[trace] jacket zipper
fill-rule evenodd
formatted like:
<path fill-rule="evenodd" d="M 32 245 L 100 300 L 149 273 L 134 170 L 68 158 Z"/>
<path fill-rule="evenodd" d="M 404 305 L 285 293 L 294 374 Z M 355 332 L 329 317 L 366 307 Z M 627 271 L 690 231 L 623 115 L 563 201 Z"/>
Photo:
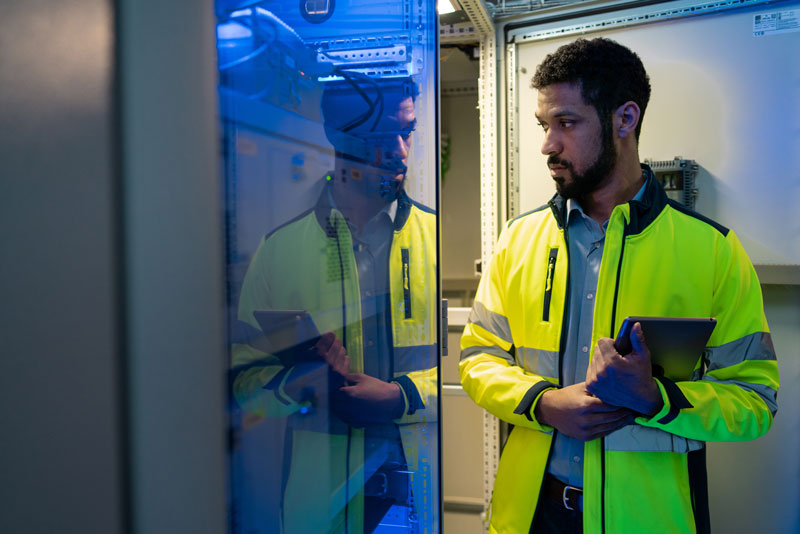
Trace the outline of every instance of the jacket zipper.
<path fill-rule="evenodd" d="M 569 238 L 567 228 L 563 223 L 559 212 L 553 201 L 549 201 L 549 205 L 559 227 L 563 229 L 564 233 L 564 249 L 567 260 L 567 273 L 565 297 L 569 294 L 570 289 L 569 260 Z M 563 312 L 561 324 L 561 334 L 558 361 L 558 385 L 564 384 L 563 371 L 563 355 L 565 351 L 566 339 L 566 330 L 568 306 L 563 306 Z M 553 453 L 552 441 L 548 456 L 547 462 L 548 464 Z M 549 306 L 544 307 L 549 317 Z M 548 274 L 550 271 L 550 259 L 548 259 Z M 555 256 L 552 251 L 556 250 L 556 255 L 558 249 L 551 249 L 551 256 Z M 553 439 L 558 431 L 554 429 Z M 532 522 L 535 521 L 536 515 L 535 511 Z M 554 269 L 555 260 L 553 260 L 553 273 Z M 542 485 L 545 482 L 543 478 Z M 541 497 L 541 488 L 540 490 L 540 499 Z M 552 297 L 547 297 L 548 300 Z"/>
<path fill-rule="evenodd" d="M 550 308 L 552 296 L 552 291 L 555 271 L 555 267 L 558 253 L 558 248 L 551 248 L 549 254 L 548 263 L 546 271 L 545 290 L 543 304 L 543 313 L 542 320 L 549 323 L 550 317 Z"/>
<path fill-rule="evenodd" d="M 549 306 L 552 296 L 552 284 L 556 259 L 558 251 L 556 247 L 550 250 L 545 285 L 546 290 L 545 294 L 544 315 L 543 320 L 549 321 Z M 558 385 L 563 384 L 563 371 L 562 367 L 566 336 L 565 335 L 567 310 L 568 306 L 564 306 L 564 313 L 562 319 L 561 338 L 560 343 L 558 365 Z M 561 223 L 561 218 L 556 207 L 550 200 L 549 205 L 559 227 L 563 228 L 565 244 L 564 250 L 567 255 L 567 262 L 569 257 L 569 250 L 567 230 Z M 570 281 L 569 272 L 569 268 L 567 268 L 567 286 L 565 295 L 569 295 L 569 285 Z M 548 455 L 547 464 L 552 456 L 553 452 L 552 441 Z M 531 524 L 535 522 L 537 512 L 539 507 L 537 505 Z M 543 477 L 540 488 L 539 497 L 541 500 L 541 488 L 545 482 Z M 554 440 L 557 430 L 554 430 L 553 435 Z"/>
<path fill-rule="evenodd" d="M 402 268 L 403 288 L 405 315 L 405 319 L 411 319 L 412 317 L 411 299 L 410 280 L 410 254 L 408 248 L 401 248 Z"/>
<path fill-rule="evenodd" d="M 617 307 L 620 284 L 622 264 L 625 248 L 626 238 L 628 234 L 628 223 L 625 223 L 623 231 L 621 246 L 616 275 L 615 287 L 611 315 L 611 331 L 609 335 L 613 340 L 616 336 L 615 329 L 616 328 L 615 319 L 617 311 Z M 606 490 L 605 442 L 605 438 L 601 438 L 600 446 L 601 478 L 601 482 L 600 486 L 601 492 L 601 529 L 604 534 L 606 531 L 606 508 L 605 504 Z"/>
<path fill-rule="evenodd" d="M 615 332 L 616 326 L 615 321 L 617 310 L 618 298 L 620 286 L 622 264 L 625 248 L 625 244 L 628 233 L 628 224 L 625 224 L 623 231 L 622 240 L 616 275 L 615 288 L 611 313 L 611 331 L 608 336 L 613 339 L 617 337 Z"/>

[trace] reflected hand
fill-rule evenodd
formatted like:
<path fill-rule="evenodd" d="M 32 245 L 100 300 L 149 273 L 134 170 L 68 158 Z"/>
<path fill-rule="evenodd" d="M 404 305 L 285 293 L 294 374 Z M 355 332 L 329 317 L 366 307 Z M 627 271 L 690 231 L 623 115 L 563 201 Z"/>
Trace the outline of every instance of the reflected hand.
<path fill-rule="evenodd" d="M 582 441 L 588 441 L 605 436 L 633 422 L 635 415 L 631 410 L 610 405 L 590 394 L 584 382 L 578 384 L 545 391 L 539 399 L 534 410 L 535 417 L 540 422 L 553 427 L 563 434 Z"/>
<path fill-rule="evenodd" d="M 654 415 L 664 406 L 660 391 L 652 375 L 651 356 L 644 337 L 640 323 L 636 323 L 631 331 L 630 337 L 632 349 L 630 354 L 623 356 L 616 351 L 613 340 L 604 337 L 599 340 L 588 368 L 586 378 L 586 387 L 589 392 L 611 405 L 629 408 L 634 411 L 649 416 Z"/>
<path fill-rule="evenodd" d="M 359 427 L 369 424 L 390 422 L 402 416 L 404 405 L 403 394 L 398 384 L 386 382 L 362 373 L 350 373 L 345 375 L 346 384 L 335 392 L 332 396 L 333 405 L 332 409 L 341 419 L 353 426 Z"/>
<path fill-rule="evenodd" d="M 333 370 L 342 375 L 349 373 L 350 359 L 340 339 L 332 332 L 325 332 L 320 338 L 315 347 L 319 355 L 330 365 Z"/>
<path fill-rule="evenodd" d="M 341 374 L 337 373 L 324 361 L 301 363 L 290 368 L 288 372 L 289 374 L 283 387 L 284 392 L 293 402 L 300 404 L 308 403 L 317 411 L 327 411 L 329 407 L 329 399 L 332 392 L 344 385 L 344 379 Z"/>
<path fill-rule="evenodd" d="M 305 362 L 294 366 L 289 369 L 287 378 L 283 388 L 284 393 L 290 397 L 295 403 L 311 402 L 314 404 L 321 392 L 327 388 L 328 378 L 328 365 L 323 362 Z"/>

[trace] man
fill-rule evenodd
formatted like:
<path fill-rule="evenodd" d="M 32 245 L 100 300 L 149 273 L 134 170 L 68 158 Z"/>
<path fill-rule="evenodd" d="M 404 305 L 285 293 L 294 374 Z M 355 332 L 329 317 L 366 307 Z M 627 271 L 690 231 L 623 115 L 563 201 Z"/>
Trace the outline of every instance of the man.
<path fill-rule="evenodd" d="M 326 132 L 336 151 L 335 167 L 325 178 L 325 187 L 316 206 L 266 236 L 252 259 L 241 290 L 237 319 L 251 335 L 233 346 L 234 397 L 245 412 L 266 417 L 288 417 L 287 449 L 283 461 L 282 532 L 289 534 L 336 533 L 360 534 L 373 532 L 392 505 L 399 505 L 412 520 L 424 523 L 430 505 L 435 458 L 430 457 L 436 402 L 436 222 L 434 212 L 410 200 L 404 191 L 411 135 L 416 123 L 414 107 L 415 84 L 408 80 L 381 85 L 352 73 L 340 72 L 346 82 L 329 83 L 321 99 Z M 270 327 L 258 321 L 260 310 L 296 310 L 308 313 L 322 334 L 311 352 L 271 350 Z M 297 345 L 308 341 L 299 335 Z"/>
<path fill-rule="evenodd" d="M 541 533 L 676 533 L 709 532 L 703 442 L 749 440 L 767 433 L 777 409 L 778 371 L 756 274 L 734 233 L 668 199 L 650 168 L 639 163 L 638 139 L 650 92 L 649 79 L 638 56 L 618 43 L 603 39 L 573 41 L 545 58 L 532 79 L 538 95 L 536 116 L 545 133 L 542 148 L 558 192 L 547 205 L 508 222 L 500 237 L 495 255 L 482 278 L 461 344 L 460 376 L 465 390 L 481 407 L 514 426 L 502 453 L 494 489 L 490 531 L 498 534 Z M 716 317 L 717 323 L 700 366 L 688 382 L 652 375 L 650 352 L 639 325 L 633 328 L 631 354 L 618 355 L 612 339 L 626 316 Z"/>

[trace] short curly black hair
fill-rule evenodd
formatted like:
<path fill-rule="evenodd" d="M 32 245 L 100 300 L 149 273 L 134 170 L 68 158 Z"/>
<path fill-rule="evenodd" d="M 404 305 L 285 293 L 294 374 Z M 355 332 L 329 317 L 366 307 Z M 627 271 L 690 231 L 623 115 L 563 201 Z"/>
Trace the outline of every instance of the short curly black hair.
<path fill-rule="evenodd" d="M 560 47 L 554 53 L 547 55 L 543 61 L 537 68 L 530 85 L 537 90 L 555 83 L 580 83 L 583 99 L 596 109 L 602 123 L 606 123 L 611 120 L 611 114 L 620 106 L 629 100 L 634 102 L 640 107 L 640 118 L 635 133 L 638 142 L 645 110 L 650 98 L 651 88 L 648 75 L 638 55 L 624 46 L 608 38 L 595 38 L 590 40 L 580 39 Z"/>

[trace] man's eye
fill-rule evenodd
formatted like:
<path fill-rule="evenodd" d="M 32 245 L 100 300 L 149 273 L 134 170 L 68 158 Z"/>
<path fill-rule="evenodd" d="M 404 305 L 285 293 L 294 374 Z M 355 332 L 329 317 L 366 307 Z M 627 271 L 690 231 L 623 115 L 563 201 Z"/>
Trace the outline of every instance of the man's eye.
<path fill-rule="evenodd" d="M 542 128 L 545 132 L 547 131 L 548 127 L 547 125 L 541 122 L 537 122 L 538 126 Z"/>
<path fill-rule="evenodd" d="M 574 126 L 574 121 L 568 120 L 562 120 L 560 123 L 562 128 L 570 128 L 570 127 Z"/>

